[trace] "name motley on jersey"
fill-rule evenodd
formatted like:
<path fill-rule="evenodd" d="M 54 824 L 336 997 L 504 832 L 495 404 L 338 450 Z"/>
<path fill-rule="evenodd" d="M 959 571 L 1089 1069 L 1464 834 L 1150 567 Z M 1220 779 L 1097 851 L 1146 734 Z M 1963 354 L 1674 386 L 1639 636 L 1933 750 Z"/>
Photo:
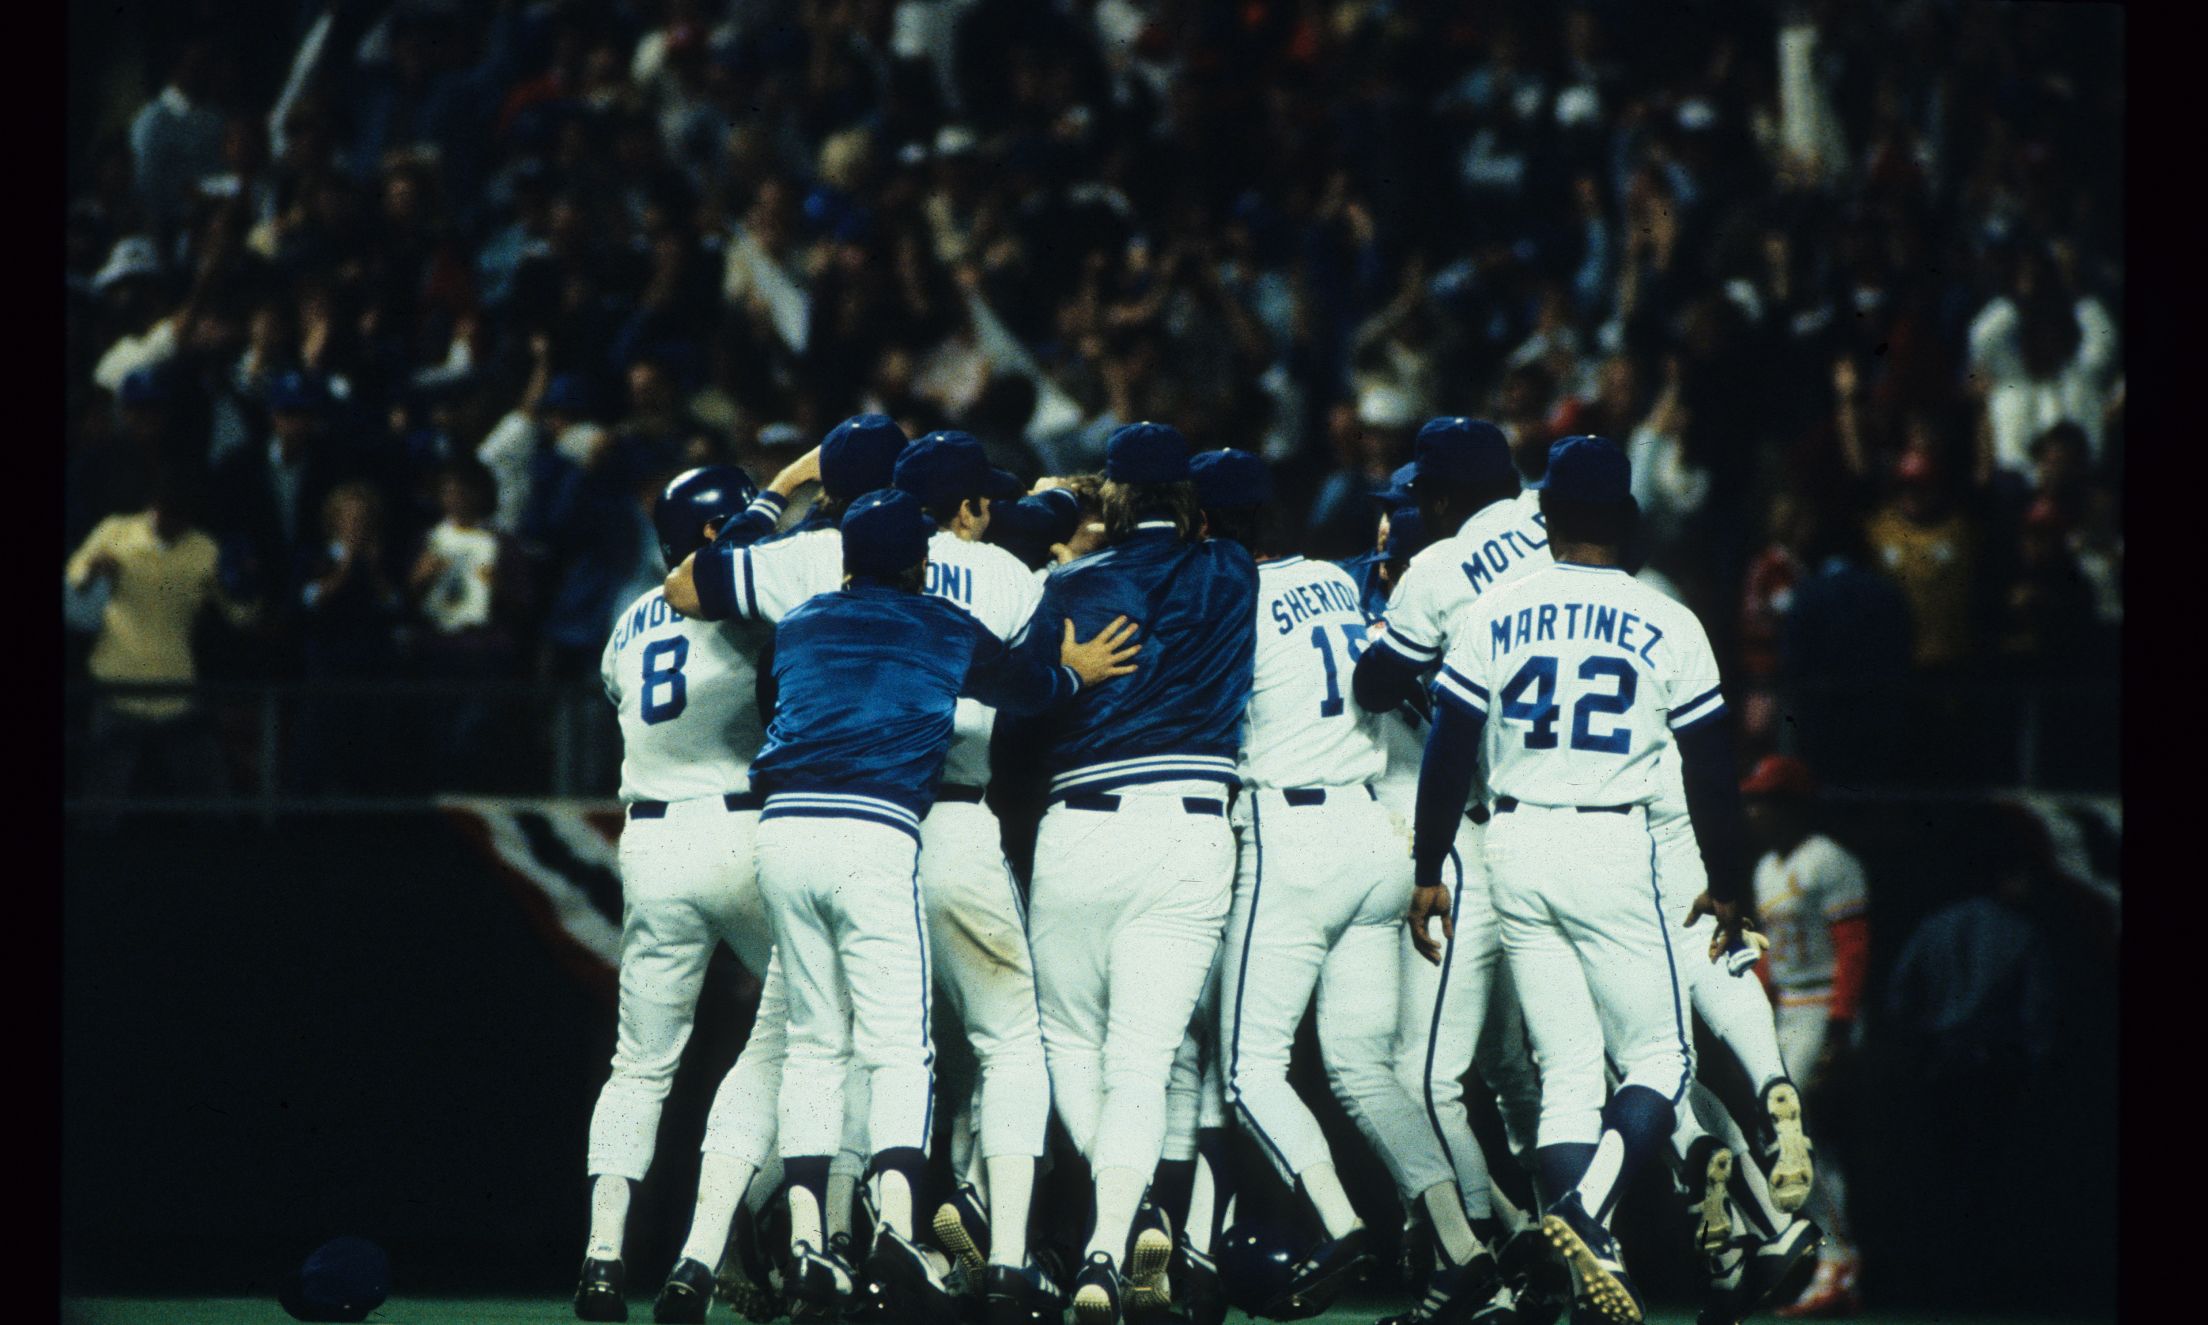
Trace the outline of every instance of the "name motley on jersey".
<path fill-rule="evenodd" d="M 1496 537 L 1486 540 L 1470 559 L 1460 564 L 1475 594 L 1481 591 L 1513 563 L 1513 555 L 1520 558 L 1549 545 L 1546 539 L 1536 541 L 1514 530 L 1506 530 Z"/>
<path fill-rule="evenodd" d="M 1652 664 L 1650 652 L 1663 636 L 1663 630 L 1632 612 L 1613 607 L 1582 603 L 1544 603 L 1489 622 L 1491 658 L 1499 657 L 1516 647 L 1534 642 L 1577 639 L 1596 640 L 1618 646 Z M 1636 630 L 1645 633 L 1645 641 L 1635 643 Z"/>
<path fill-rule="evenodd" d="M 628 616 L 617 622 L 613 633 L 614 649 L 618 652 L 628 642 L 644 632 L 662 625 L 683 620 L 682 615 L 667 604 L 662 593 L 654 593 L 648 602 L 638 604 Z"/>
<path fill-rule="evenodd" d="M 1316 615 L 1331 612 L 1342 612 L 1362 616 L 1356 593 L 1349 583 L 1337 581 L 1323 581 L 1290 589 L 1273 599 L 1270 612 L 1280 634 L 1287 634 L 1300 623 Z"/>

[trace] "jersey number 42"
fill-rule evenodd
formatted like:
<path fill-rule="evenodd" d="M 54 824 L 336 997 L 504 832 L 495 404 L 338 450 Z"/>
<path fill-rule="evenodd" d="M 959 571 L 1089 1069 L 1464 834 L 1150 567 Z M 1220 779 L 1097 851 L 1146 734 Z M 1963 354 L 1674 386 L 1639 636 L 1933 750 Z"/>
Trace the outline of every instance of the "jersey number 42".
<path fill-rule="evenodd" d="M 1574 701 L 1570 748 L 1583 751 L 1625 755 L 1630 749 L 1631 733 L 1623 726 L 1598 734 L 1591 728 L 1594 717 L 1627 713 L 1637 695 L 1638 675 L 1629 663 L 1616 657 L 1595 656 L 1584 659 L 1577 670 L 1579 680 L 1597 682 L 1613 677 L 1616 685 L 1608 694 L 1589 689 Z M 1529 656 L 1500 692 L 1502 718 L 1530 724 L 1523 741 L 1528 749 L 1552 749 L 1559 743 L 1555 728 L 1561 712 L 1556 700 L 1560 662 L 1554 655 Z"/>

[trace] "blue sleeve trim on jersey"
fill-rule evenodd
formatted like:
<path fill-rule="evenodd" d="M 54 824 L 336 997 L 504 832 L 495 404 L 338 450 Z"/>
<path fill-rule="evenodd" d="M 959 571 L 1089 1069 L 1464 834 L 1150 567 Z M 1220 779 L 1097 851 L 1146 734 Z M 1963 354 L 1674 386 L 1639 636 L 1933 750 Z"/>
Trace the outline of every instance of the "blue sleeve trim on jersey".
<path fill-rule="evenodd" d="M 1439 646 L 1422 646 L 1405 639 L 1393 626 L 1379 635 L 1378 642 L 1405 659 L 1423 666 L 1430 665 L 1441 657 L 1442 651 Z"/>
<path fill-rule="evenodd" d="M 1442 865 L 1448 859 L 1477 777 L 1484 716 L 1480 711 L 1447 703 L 1438 707 L 1427 739 L 1418 780 L 1414 816 L 1414 879 L 1418 886 L 1440 886 Z"/>
<path fill-rule="evenodd" d="M 700 617 L 706 620 L 725 620 L 737 614 L 734 573 L 730 562 L 733 557 L 746 554 L 736 548 L 716 543 L 704 548 L 691 559 L 693 585 L 700 604 Z"/>
<path fill-rule="evenodd" d="M 744 614 L 748 617 L 757 617 L 758 611 L 752 549 L 746 548 L 741 551 L 743 578 Z"/>
<path fill-rule="evenodd" d="M 1423 691 L 1418 678 L 1428 664 L 1411 658 L 1396 650 L 1367 647 L 1352 668 L 1352 695 L 1361 710 L 1374 713 L 1388 712 L 1416 699 Z M 1384 632 L 1377 638 L 1384 644 L 1392 637 Z"/>
<path fill-rule="evenodd" d="M 1713 699 L 1719 698 L 1721 686 L 1713 686 L 1708 690 L 1674 707 L 1670 719 L 1671 723 L 1675 728 L 1690 723 L 1696 719 L 1696 711 L 1698 707 Z"/>
<path fill-rule="evenodd" d="M 716 543 L 735 548 L 747 547 L 775 533 L 788 502 L 778 494 L 763 491 L 740 513 L 725 524 L 716 537 Z"/>
<path fill-rule="evenodd" d="M 1484 718 L 1489 708 L 1488 694 L 1484 689 L 1445 669 L 1436 677 L 1434 690 L 1437 698 L 1446 701 L 1448 706 Z"/>
<path fill-rule="evenodd" d="M 1727 710 L 1722 698 L 1714 690 L 1682 707 L 1674 709 L 1667 720 L 1675 733 L 1698 727 Z"/>
<path fill-rule="evenodd" d="M 1469 690 L 1485 703 L 1490 697 L 1487 689 L 1455 669 L 1445 665 L 1441 670 L 1441 676 Z"/>

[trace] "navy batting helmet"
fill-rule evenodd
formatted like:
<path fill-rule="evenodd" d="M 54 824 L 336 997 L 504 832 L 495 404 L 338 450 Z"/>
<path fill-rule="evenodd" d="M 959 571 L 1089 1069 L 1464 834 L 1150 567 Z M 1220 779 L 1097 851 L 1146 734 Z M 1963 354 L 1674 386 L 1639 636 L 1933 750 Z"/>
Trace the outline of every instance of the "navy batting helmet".
<path fill-rule="evenodd" d="M 690 470 L 669 481 L 654 507 L 654 524 L 667 565 L 672 568 L 706 543 L 705 525 L 719 526 L 744 509 L 757 495 L 757 487 L 740 468 L 730 465 L 711 465 Z"/>
<path fill-rule="evenodd" d="M 1298 1258 L 1285 1231 L 1269 1224 L 1239 1223 L 1223 1232 L 1219 1242 L 1216 1259 L 1223 1293 L 1229 1304 L 1256 1317 L 1276 1305 L 1287 1294 Z"/>

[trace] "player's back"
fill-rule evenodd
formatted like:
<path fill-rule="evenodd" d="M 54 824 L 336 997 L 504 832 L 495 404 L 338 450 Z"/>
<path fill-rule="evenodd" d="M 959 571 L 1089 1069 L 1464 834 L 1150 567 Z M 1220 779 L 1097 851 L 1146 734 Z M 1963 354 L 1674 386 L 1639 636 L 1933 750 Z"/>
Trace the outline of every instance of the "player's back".
<path fill-rule="evenodd" d="M 1257 572 L 1247 549 L 1228 540 L 1184 541 L 1168 521 L 1145 522 L 1118 544 L 1061 566 L 1048 580 L 1028 647 L 1055 647 L 1060 620 L 1070 619 L 1084 639 L 1123 615 L 1140 627 L 1138 671 L 1108 686 L 1086 689 L 1045 725 L 1054 794 L 1106 790 L 1131 783 L 1188 779 L 1235 782 L 1242 716 L 1250 695 Z"/>
<path fill-rule="evenodd" d="M 1558 563 L 1531 572 L 1480 599 L 1465 615 L 1436 683 L 1437 691 L 1485 716 L 1483 751 L 1489 789 L 1496 795 L 1539 805 L 1603 806 L 1650 803 L 1664 790 L 1660 760 L 1675 758 L 1671 733 L 1721 710 L 1716 663 L 1701 625 L 1689 610 L 1617 569 Z"/>
<path fill-rule="evenodd" d="M 945 599 L 878 585 L 862 585 L 813 597 L 788 613 L 776 629 L 773 671 L 778 697 L 765 748 L 753 765 L 754 782 L 764 793 L 835 791 L 880 799 L 923 814 L 952 734 L 954 714 L 980 632 L 972 617 Z"/>
<path fill-rule="evenodd" d="M 1773 984 L 1784 990 L 1830 986 L 1836 953 L 1830 936 L 1830 924 L 1861 914 L 1866 906 L 1865 874 L 1859 860 L 1827 835 L 1811 832 L 1788 853 L 1768 852 L 1759 861 L 1753 874 L 1757 915 L 1771 942 L 1768 968 Z"/>
<path fill-rule="evenodd" d="M 674 801 L 746 790 L 752 761 L 766 735 L 757 707 L 757 663 L 772 634 L 766 627 L 744 622 L 717 623 L 686 618 L 666 603 L 663 591 L 656 588 L 640 596 L 616 621 L 602 656 L 601 673 L 608 697 L 616 706 L 624 742 L 620 796 L 625 801 Z"/>
<path fill-rule="evenodd" d="M 1239 762 L 1243 783 L 1259 788 L 1365 784 L 1381 776 L 1386 764 L 1373 719 L 1348 699 L 1350 671 L 1366 645 L 1367 625 L 1357 584 L 1340 566 L 1295 556 L 1259 563 L 1253 679 Z"/>
<path fill-rule="evenodd" d="M 1431 666 L 1447 651 L 1457 634 L 1458 617 L 1485 594 L 1551 563 L 1547 534 L 1538 510 L 1519 498 L 1493 502 L 1470 515 L 1457 532 L 1426 547 L 1411 559 L 1387 604 L 1385 642 L 1399 655 L 1422 666 Z"/>
<path fill-rule="evenodd" d="M 930 539 L 925 591 L 965 610 L 993 635 L 1010 645 L 1018 642 L 1033 615 L 1044 585 L 1016 556 L 993 544 L 962 539 L 947 531 L 937 533 Z M 990 739 L 995 720 L 994 708 L 968 696 L 958 701 L 952 745 L 946 758 L 943 779 L 946 783 L 980 786 L 990 781 Z"/>

